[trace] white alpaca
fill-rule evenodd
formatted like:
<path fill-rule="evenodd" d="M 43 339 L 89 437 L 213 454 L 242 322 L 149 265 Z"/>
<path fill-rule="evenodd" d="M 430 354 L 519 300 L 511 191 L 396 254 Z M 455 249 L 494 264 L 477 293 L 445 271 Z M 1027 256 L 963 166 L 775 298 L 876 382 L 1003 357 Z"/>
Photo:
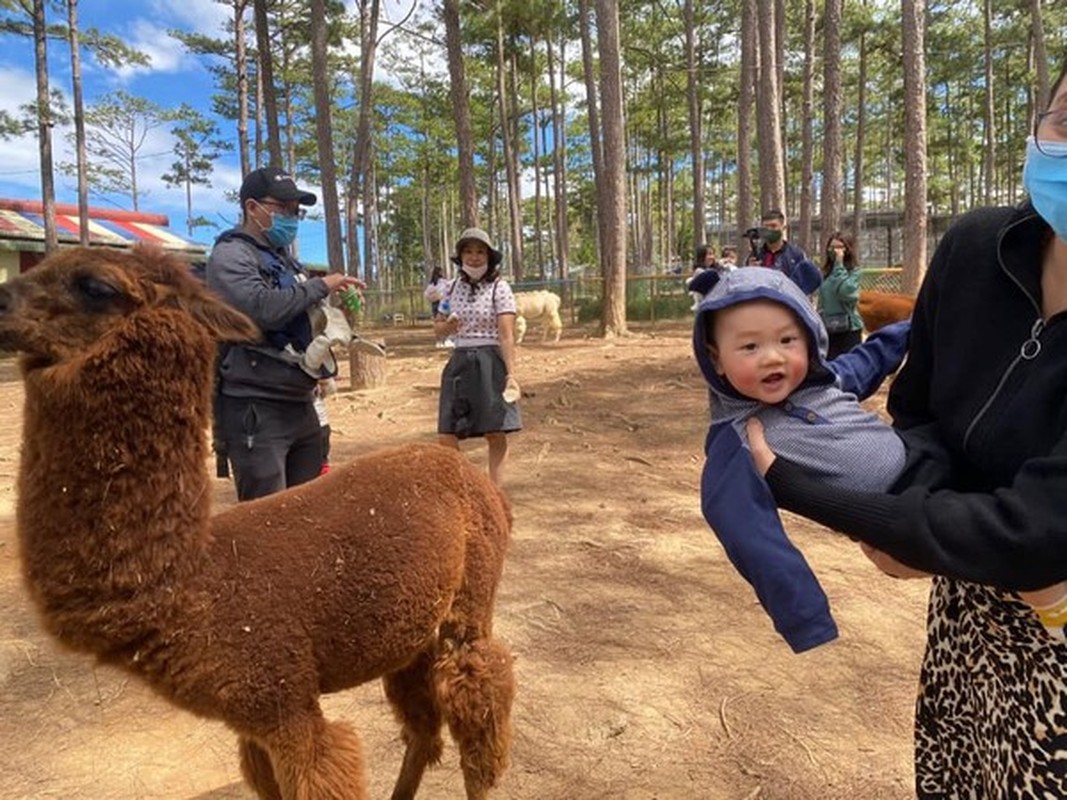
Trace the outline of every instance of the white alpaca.
<path fill-rule="evenodd" d="M 544 290 L 520 292 L 514 294 L 517 311 L 515 326 L 516 338 L 516 343 L 522 343 L 527 329 L 527 320 L 541 320 L 542 341 L 546 341 L 551 332 L 554 343 L 560 340 L 562 329 L 562 322 L 559 312 L 561 301 L 560 295 Z"/>

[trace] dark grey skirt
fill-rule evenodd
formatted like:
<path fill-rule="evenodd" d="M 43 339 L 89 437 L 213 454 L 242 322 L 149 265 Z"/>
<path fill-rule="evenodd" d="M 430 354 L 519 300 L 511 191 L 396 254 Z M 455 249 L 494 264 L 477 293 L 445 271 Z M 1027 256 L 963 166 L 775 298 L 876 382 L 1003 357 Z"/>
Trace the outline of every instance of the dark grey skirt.
<path fill-rule="evenodd" d="M 462 347 L 455 349 L 445 367 L 442 375 L 439 410 L 438 434 L 453 434 L 461 439 L 482 436 L 487 433 L 500 432 L 506 433 L 521 430 L 521 415 L 518 403 L 506 403 L 502 395 L 506 382 L 507 370 L 498 345 L 473 347 Z"/>

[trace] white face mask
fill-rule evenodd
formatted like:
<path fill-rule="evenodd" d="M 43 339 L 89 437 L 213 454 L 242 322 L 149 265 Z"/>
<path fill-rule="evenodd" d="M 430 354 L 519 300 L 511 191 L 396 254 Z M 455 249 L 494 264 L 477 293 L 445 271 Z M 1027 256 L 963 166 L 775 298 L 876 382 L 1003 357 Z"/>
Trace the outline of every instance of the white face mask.
<path fill-rule="evenodd" d="M 471 267 L 463 264 L 462 270 L 471 280 L 477 282 L 485 275 L 488 270 L 488 266 L 484 265 L 480 267 Z"/>

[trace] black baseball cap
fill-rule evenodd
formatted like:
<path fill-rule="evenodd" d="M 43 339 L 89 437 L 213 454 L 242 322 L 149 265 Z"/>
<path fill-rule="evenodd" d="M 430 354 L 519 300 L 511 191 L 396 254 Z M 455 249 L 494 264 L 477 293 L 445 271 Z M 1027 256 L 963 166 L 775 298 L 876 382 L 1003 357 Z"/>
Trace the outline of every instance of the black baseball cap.
<path fill-rule="evenodd" d="M 244 179 L 240 188 L 239 197 L 242 207 L 248 199 L 262 200 L 268 197 L 285 202 L 296 200 L 302 205 L 314 205 L 317 201 L 317 195 L 297 188 L 293 178 L 283 170 L 277 167 L 266 167 L 251 171 Z"/>

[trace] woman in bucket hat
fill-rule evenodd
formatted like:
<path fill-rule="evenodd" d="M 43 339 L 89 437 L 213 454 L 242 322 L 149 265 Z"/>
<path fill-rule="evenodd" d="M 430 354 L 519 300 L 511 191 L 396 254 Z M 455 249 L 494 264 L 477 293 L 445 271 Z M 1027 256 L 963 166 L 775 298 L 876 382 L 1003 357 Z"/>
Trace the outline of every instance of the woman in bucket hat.
<path fill-rule="evenodd" d="M 518 384 L 512 374 L 515 353 L 514 334 L 516 307 L 511 287 L 498 273 L 502 255 L 493 245 L 487 233 L 479 228 L 467 228 L 458 238 L 452 261 L 460 267 L 459 275 L 446 286 L 434 320 L 434 332 L 439 337 L 452 337 L 455 348 L 443 371 L 440 396 L 438 430 L 441 444 L 458 449 L 460 439 L 484 436 L 488 444 L 490 477 L 498 485 L 502 485 L 507 449 L 506 433 L 521 430 Z"/>

